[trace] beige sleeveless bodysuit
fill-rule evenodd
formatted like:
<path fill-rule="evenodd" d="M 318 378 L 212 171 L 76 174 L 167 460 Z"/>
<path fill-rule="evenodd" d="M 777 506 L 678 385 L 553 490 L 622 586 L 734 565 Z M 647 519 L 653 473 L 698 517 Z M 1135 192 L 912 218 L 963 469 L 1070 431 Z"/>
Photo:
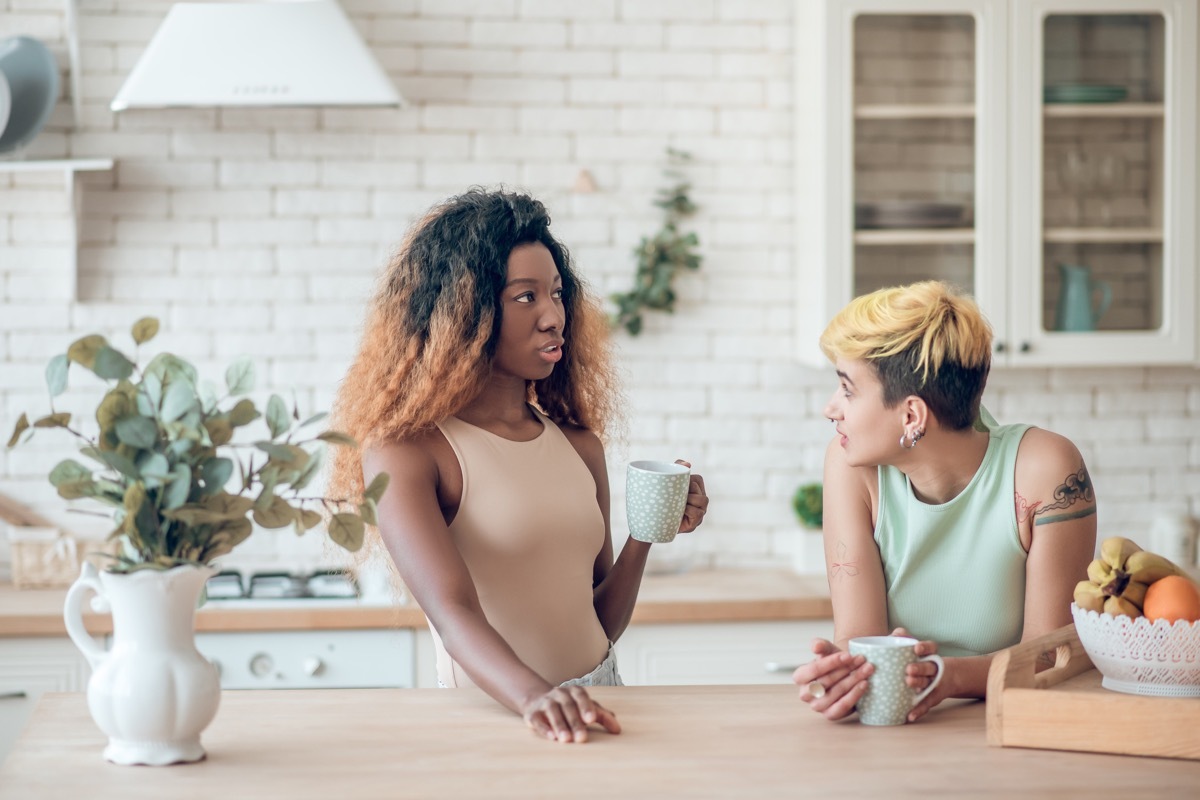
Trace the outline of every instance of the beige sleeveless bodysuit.
<path fill-rule="evenodd" d="M 604 542 L 604 521 L 596 499 L 596 483 L 577 451 L 553 421 L 533 409 L 543 424 L 542 434 L 528 442 L 511 441 L 452 417 L 437 423 L 457 456 L 463 479 L 461 503 L 449 531 L 473 579 L 485 616 L 523 662 L 553 685 L 587 674 L 605 658 L 610 644 L 593 607 L 593 566 Z M 452 660 L 431 625 L 436 652 L 438 679 L 448 687 L 474 685 L 460 666 Z"/>

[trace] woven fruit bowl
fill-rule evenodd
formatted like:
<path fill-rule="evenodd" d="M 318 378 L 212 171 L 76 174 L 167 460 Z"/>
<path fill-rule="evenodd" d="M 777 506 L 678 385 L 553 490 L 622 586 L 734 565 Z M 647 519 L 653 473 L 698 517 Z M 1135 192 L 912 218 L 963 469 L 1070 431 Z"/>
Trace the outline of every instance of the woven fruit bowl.
<path fill-rule="evenodd" d="M 1137 695 L 1175 697 L 1200 697 L 1200 622 L 1179 621 L 1174 623 L 1162 620 L 1151 622 L 1144 617 L 1137 618 L 1083 610 L 1073 603 L 1071 608 L 1079 640 L 1102 677 L 1102 686 L 1111 690 Z"/>

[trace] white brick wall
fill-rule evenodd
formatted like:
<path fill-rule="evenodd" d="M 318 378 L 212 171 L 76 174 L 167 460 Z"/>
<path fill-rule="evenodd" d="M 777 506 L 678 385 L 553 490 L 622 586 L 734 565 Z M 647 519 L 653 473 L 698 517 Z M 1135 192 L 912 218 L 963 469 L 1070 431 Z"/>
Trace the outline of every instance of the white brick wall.
<path fill-rule="evenodd" d="M 666 145 L 690 149 L 705 261 L 701 272 L 681 278 L 678 313 L 651 317 L 641 338 L 619 340 L 630 405 L 629 435 L 611 449 L 615 534 L 623 536 L 623 459 L 687 457 L 705 474 L 714 505 L 702 532 L 682 543 L 703 560 L 726 564 L 784 563 L 797 549 L 819 560 L 819 549 L 791 516 L 788 497 L 798 482 L 819 479 L 828 428 L 820 412 L 833 385 L 829 371 L 801 368 L 791 361 L 793 317 L 790 0 L 344 0 L 344 5 L 411 105 L 403 110 L 201 109 L 113 114 L 106 107 L 169 6 L 168 0 L 85 1 L 82 5 L 83 113 L 77 125 L 64 98 L 29 157 L 112 156 L 116 170 L 85 177 L 79 298 L 66 299 L 66 263 L 60 242 L 69 220 L 59 175 L 0 176 L 0 428 L 5 439 L 19 411 L 44 411 L 43 365 L 75 337 L 98 330 L 120 338 L 134 317 L 153 312 L 164 321 L 161 347 L 176 348 L 218 379 L 227 361 L 251 352 L 275 391 L 294 390 L 303 409 L 325 408 L 355 344 L 363 304 L 376 272 L 413 217 L 438 199 L 475 183 L 503 182 L 530 190 L 548 203 L 559 232 L 598 291 L 626 289 L 633 269 L 630 248 L 657 225 L 652 201 Z M 1067 432 L 1084 449 L 1101 495 L 1101 534 L 1140 534 L 1157 505 L 1200 511 L 1200 395 L 1190 368 L 1017 370 L 995 374 L 986 402 L 1001 419 L 1023 419 Z M 70 529 L 103 532 L 105 521 L 66 512 L 43 475 L 72 449 L 65 438 L 43 433 L 27 448 L 0 456 L 0 490 L 25 499 Z M 42 37 L 66 64 L 61 0 L 0 0 L 0 34 Z M 256 535 L 238 555 L 245 563 L 309 564 L 323 555 L 319 538 Z M 590 169 L 600 187 L 594 196 L 569 191 L 580 169 Z M 60 405 L 86 413 L 91 397 L 73 389 Z"/>

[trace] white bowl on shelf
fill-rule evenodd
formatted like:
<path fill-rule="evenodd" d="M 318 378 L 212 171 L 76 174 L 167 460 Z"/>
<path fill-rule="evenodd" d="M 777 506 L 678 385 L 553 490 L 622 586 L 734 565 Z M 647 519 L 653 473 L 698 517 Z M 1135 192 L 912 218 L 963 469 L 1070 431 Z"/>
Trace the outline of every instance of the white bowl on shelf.
<path fill-rule="evenodd" d="M 1135 695 L 1173 697 L 1200 697 L 1200 622 L 1179 621 L 1172 623 L 1162 620 L 1151 622 L 1144 617 L 1137 618 L 1083 610 L 1072 602 L 1071 608 L 1079 640 L 1102 677 L 1102 685 L 1111 690 Z"/>

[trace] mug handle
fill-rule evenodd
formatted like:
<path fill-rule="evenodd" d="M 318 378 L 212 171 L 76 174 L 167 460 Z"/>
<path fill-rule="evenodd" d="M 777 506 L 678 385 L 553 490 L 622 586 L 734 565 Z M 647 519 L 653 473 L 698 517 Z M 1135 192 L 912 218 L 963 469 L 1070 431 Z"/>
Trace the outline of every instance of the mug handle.
<path fill-rule="evenodd" d="M 914 707 L 929 695 L 940 682 L 944 674 L 944 662 L 940 655 L 936 654 L 932 654 L 916 659 L 919 661 L 930 661 L 936 663 L 938 668 L 934 678 L 931 683 L 914 698 L 912 705 Z"/>

